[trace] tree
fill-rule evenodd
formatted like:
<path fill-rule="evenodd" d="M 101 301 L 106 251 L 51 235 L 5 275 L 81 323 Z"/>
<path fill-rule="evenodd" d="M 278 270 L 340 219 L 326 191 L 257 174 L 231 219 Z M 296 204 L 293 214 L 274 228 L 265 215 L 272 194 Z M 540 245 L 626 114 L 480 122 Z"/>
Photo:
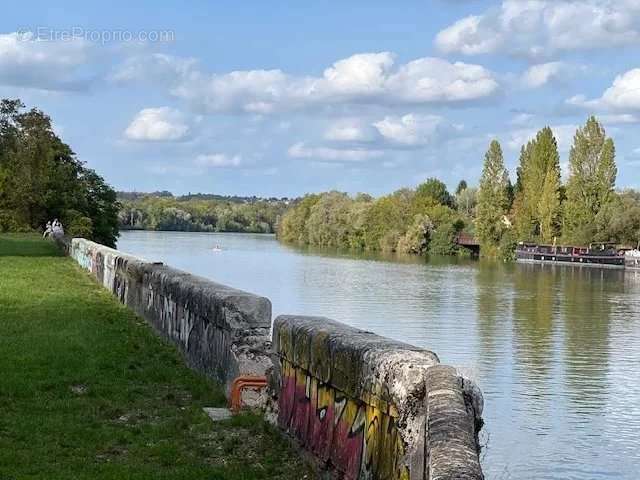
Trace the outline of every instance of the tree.
<path fill-rule="evenodd" d="M 477 189 L 472 187 L 470 188 L 466 188 L 462 190 L 456 194 L 456 202 L 457 208 L 460 213 L 469 217 L 474 217 L 477 201 Z"/>
<path fill-rule="evenodd" d="M 560 192 L 560 162 L 557 143 L 552 131 L 548 126 L 538 132 L 535 139 L 522 148 L 518 173 L 514 218 L 518 235 L 523 239 L 539 238 L 546 242 L 550 241 L 557 235 L 561 213 Z"/>
<path fill-rule="evenodd" d="M 481 244 L 490 249 L 499 245 L 504 228 L 503 220 L 508 208 L 508 195 L 509 181 L 508 174 L 504 165 L 502 150 L 498 141 L 494 140 L 490 145 L 485 157 L 482 174 L 479 185 L 476 224 L 476 234 Z"/>
<path fill-rule="evenodd" d="M 73 231 L 113 247 L 118 234 L 116 193 L 105 184 L 103 179 L 93 171 L 87 169 L 76 157 L 72 149 L 55 134 L 50 117 L 38 109 L 23 111 L 24 105 L 18 100 L 1 100 L 0 105 L 0 212 L 4 218 L 10 217 L 14 219 L 12 229 L 40 229 L 49 219 L 58 218 Z"/>
<path fill-rule="evenodd" d="M 430 178 L 417 187 L 414 198 L 414 212 L 419 213 L 426 208 L 433 205 L 445 205 L 453 207 L 453 199 L 447 189 L 446 185 L 441 181 L 435 178 Z"/>
<path fill-rule="evenodd" d="M 560 173 L 552 168 L 547 174 L 538 204 L 538 219 L 540 231 L 540 237 L 543 242 L 550 242 L 557 236 L 561 212 L 560 191 Z"/>
<path fill-rule="evenodd" d="M 589 243 L 597 236 L 597 229 L 596 218 L 601 210 L 609 204 L 614 198 L 614 190 L 617 171 L 615 160 L 615 148 L 613 140 L 607 137 L 604 129 L 593 115 L 588 120 L 585 126 L 577 130 L 570 153 L 569 166 L 570 172 L 566 190 L 566 202 L 564 228 L 564 235 L 571 241 L 581 243 Z"/>
<path fill-rule="evenodd" d="M 460 194 L 462 191 L 467 189 L 468 187 L 466 180 L 465 181 L 464 179 L 459 182 L 457 187 L 455 191 L 456 196 Z"/>

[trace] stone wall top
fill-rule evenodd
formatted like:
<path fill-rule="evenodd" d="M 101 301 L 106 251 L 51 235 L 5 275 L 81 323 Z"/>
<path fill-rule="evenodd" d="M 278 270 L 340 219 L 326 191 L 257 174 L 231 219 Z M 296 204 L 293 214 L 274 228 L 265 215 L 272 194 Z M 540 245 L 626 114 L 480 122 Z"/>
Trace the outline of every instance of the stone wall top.
<path fill-rule="evenodd" d="M 187 305 L 192 313 L 206 315 L 212 318 L 220 318 L 220 315 L 212 315 L 221 303 L 235 312 L 244 326 L 268 328 L 271 326 L 271 302 L 267 298 L 227 286 L 187 272 L 167 266 L 160 262 L 153 262 L 80 238 L 72 239 L 71 255 L 82 265 L 83 261 L 90 263 L 96 261 L 96 256 L 100 255 L 103 259 L 108 256 L 113 260 L 104 264 L 108 267 L 112 263 L 120 269 L 124 270 L 132 277 L 145 277 L 145 283 L 153 289 L 169 294 L 174 300 Z M 233 316 L 225 316 L 230 328 L 238 328 Z M 88 270 L 100 270 L 90 265 L 83 265 Z M 105 284 L 103 277 L 98 280 Z M 81 254 L 84 249 L 85 255 Z"/>
<path fill-rule="evenodd" d="M 404 343 L 396 341 L 322 317 L 280 316 L 274 320 L 273 334 L 274 350 L 280 356 L 285 358 L 294 365 L 307 371 L 313 376 L 350 396 L 363 399 L 373 406 L 385 409 L 388 403 L 397 405 L 420 390 L 423 391 L 428 368 L 440 363 L 437 355 L 430 351 Z"/>

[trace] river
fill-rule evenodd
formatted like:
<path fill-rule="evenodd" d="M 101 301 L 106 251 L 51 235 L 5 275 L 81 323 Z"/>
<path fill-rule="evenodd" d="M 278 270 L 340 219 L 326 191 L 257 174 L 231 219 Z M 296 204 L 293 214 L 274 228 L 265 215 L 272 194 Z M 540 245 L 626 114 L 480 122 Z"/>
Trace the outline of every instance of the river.
<path fill-rule="evenodd" d="M 157 232 L 123 232 L 117 246 L 120 250 L 154 260 L 272 299 L 274 316 L 282 313 L 326 316 L 389 337 L 433 350 L 444 363 L 458 367 L 480 385 L 485 398 L 482 463 L 487 479 L 613 479 L 636 480 L 640 475 L 640 273 L 562 266 L 505 264 L 452 258 L 422 259 L 346 254 L 284 246 L 268 235 Z M 218 244 L 223 251 L 211 250 Z"/>

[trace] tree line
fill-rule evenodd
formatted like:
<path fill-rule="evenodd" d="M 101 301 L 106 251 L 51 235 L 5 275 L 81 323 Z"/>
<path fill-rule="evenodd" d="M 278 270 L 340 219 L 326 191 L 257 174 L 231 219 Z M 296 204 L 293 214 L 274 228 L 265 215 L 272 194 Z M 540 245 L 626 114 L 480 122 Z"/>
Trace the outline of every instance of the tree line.
<path fill-rule="evenodd" d="M 287 208 L 288 199 L 259 199 L 255 197 L 226 197 L 218 195 L 197 194 L 174 197 L 170 192 L 159 192 L 147 194 L 134 192 L 119 192 L 120 208 L 118 215 L 120 229 L 162 230 L 169 231 L 224 232 L 275 233 L 277 221 Z"/>
<path fill-rule="evenodd" d="M 563 185 L 557 141 L 550 127 L 545 127 L 521 149 L 516 181 L 513 185 L 504 163 L 502 148 L 497 140 L 492 141 L 485 155 L 483 169 L 478 187 L 470 187 L 463 179 L 452 196 L 441 181 L 432 177 L 415 189 L 403 189 L 377 199 L 363 193 L 353 197 L 336 191 L 308 195 L 296 202 L 280 221 L 278 236 L 282 241 L 321 246 L 420 254 L 455 254 L 460 252 L 455 240 L 461 231 L 476 236 L 484 255 L 511 258 L 517 241 L 527 241 L 543 243 L 587 244 L 594 241 L 620 243 L 635 246 L 640 239 L 640 192 L 629 190 L 616 193 L 615 186 L 617 172 L 614 143 L 594 116 L 577 130 L 569 156 L 568 180 Z"/>
<path fill-rule="evenodd" d="M 86 237 L 109 246 L 114 246 L 118 235 L 118 205 L 115 191 L 94 171 L 87 168 L 76 156 L 70 147 L 55 134 L 50 117 L 38 109 L 25 110 L 25 105 L 18 99 L 1 99 L 0 104 L 0 231 L 20 231 L 41 230 L 47 221 L 57 218 L 61 221 L 70 235 Z"/>

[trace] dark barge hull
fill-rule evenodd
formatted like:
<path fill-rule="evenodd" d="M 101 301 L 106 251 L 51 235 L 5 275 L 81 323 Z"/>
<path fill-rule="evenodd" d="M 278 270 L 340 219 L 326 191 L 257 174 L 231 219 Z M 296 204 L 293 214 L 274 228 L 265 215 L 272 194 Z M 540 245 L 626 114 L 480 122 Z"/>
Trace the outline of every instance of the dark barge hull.
<path fill-rule="evenodd" d="M 534 263 L 553 264 L 570 265 L 590 267 L 621 269 L 625 268 L 625 259 L 621 256 L 610 256 L 604 255 L 602 256 L 589 254 L 577 255 L 554 253 L 533 252 L 523 251 L 516 251 L 516 258 L 518 262 L 525 263 Z"/>

